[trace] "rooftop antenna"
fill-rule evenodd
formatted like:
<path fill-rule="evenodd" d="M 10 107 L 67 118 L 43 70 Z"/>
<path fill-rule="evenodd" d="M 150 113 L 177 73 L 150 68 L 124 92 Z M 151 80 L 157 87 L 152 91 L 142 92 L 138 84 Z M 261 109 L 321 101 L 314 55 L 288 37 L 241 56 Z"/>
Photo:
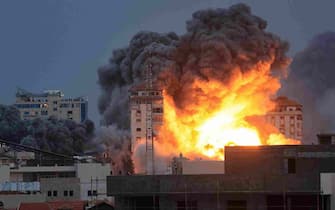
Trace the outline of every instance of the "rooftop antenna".
<path fill-rule="evenodd" d="M 152 115 L 152 101 L 151 94 L 153 89 L 152 72 L 152 68 L 153 66 L 151 62 L 149 62 L 146 67 L 145 71 L 146 87 L 147 100 L 146 101 L 146 174 L 150 174 L 154 175 L 155 174 L 154 153 L 153 130 Z"/>

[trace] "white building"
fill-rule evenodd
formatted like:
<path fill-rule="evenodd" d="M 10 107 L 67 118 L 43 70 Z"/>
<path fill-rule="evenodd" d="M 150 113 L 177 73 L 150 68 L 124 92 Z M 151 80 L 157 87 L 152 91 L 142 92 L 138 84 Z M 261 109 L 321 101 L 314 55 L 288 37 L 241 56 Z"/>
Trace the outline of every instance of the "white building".
<path fill-rule="evenodd" d="M 147 109 L 147 104 L 150 103 L 152 104 L 152 117 L 153 135 L 157 135 L 160 127 L 163 123 L 163 98 L 162 89 L 155 85 L 153 86 L 153 90 L 146 90 L 145 84 L 132 87 L 130 91 L 131 93 L 130 97 L 131 127 L 132 149 L 133 150 L 136 144 L 140 143 L 144 143 L 146 136 L 146 131 L 147 127 L 146 120 L 148 110 Z"/>
<path fill-rule="evenodd" d="M 87 201 L 106 200 L 113 201 L 113 197 L 108 197 L 106 193 L 106 177 L 111 174 L 110 164 L 92 163 L 75 163 L 74 165 L 30 166 L 19 166 L 15 168 L 10 168 L 9 165 L 0 165 L 0 192 L 2 200 L 7 207 L 16 207 L 23 201 L 27 202 L 27 199 L 34 200 L 41 202 L 46 201 L 69 200 L 80 200 Z M 16 199 L 12 198 L 14 193 L 18 193 L 20 195 Z M 2 192 L 12 192 L 7 195 Z"/>
<path fill-rule="evenodd" d="M 38 94 L 28 92 L 22 89 L 18 89 L 16 95 L 16 99 L 15 106 L 19 109 L 20 113 L 21 119 L 26 120 L 31 120 L 37 118 L 47 118 L 51 116 L 54 116 L 59 119 L 66 119 L 73 120 L 79 123 L 87 119 L 88 103 L 87 99 L 83 97 L 73 98 L 64 98 L 64 94 L 58 90 L 48 90 Z"/>
<path fill-rule="evenodd" d="M 276 108 L 270 112 L 267 113 L 266 117 L 266 121 L 272 124 L 283 134 L 288 138 L 290 138 L 298 140 L 302 140 L 303 124 L 302 109 L 302 105 L 295 101 L 283 96 L 281 96 L 275 99 L 276 107 Z"/>

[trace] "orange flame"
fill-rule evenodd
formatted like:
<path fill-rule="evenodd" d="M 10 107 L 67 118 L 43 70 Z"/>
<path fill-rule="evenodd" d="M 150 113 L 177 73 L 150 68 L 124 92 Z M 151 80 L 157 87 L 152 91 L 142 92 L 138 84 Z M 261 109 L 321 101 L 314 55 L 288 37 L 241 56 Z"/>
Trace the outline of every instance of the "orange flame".
<path fill-rule="evenodd" d="M 283 135 L 273 126 L 265 121 L 263 116 L 275 107 L 274 103 L 271 99 L 280 87 L 279 78 L 272 76 L 270 70 L 270 63 L 260 62 L 251 70 L 243 74 L 239 69 L 235 69 L 233 74 L 227 83 L 215 80 L 204 81 L 198 79 L 193 82 L 191 90 L 200 90 L 201 94 L 198 92 L 190 92 L 197 100 L 190 101 L 186 107 L 178 108 L 170 95 L 164 92 L 164 126 L 160 129 L 158 137 L 158 145 L 162 145 L 166 148 L 170 147 L 173 151 L 180 152 L 189 157 L 199 157 L 213 159 L 224 159 L 224 146 L 231 145 L 252 145 L 275 144 L 299 144 L 300 142 L 292 139 L 288 139 Z"/>

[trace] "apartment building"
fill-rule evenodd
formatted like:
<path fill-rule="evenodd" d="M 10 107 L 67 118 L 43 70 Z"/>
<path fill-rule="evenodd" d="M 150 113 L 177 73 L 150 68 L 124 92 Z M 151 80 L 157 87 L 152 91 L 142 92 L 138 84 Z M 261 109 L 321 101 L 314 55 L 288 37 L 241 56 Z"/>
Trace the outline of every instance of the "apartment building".
<path fill-rule="evenodd" d="M 14 105 L 19 109 L 21 118 L 23 120 L 31 120 L 37 118 L 47 118 L 53 116 L 59 119 L 66 119 L 73 120 L 79 123 L 85 121 L 87 118 L 88 105 L 88 101 L 85 97 L 69 98 L 64 98 L 64 94 L 59 90 L 47 90 L 42 93 L 31 93 L 27 91 L 22 89 L 18 89 L 16 93 L 16 100 Z"/>
<path fill-rule="evenodd" d="M 266 121 L 272 124 L 283 134 L 288 138 L 290 138 L 298 140 L 302 140 L 303 126 L 303 116 L 302 105 L 295 101 L 287 98 L 288 97 L 283 96 L 279 96 L 274 100 L 276 104 L 276 105 L 275 109 L 270 112 L 267 113 L 266 117 Z"/>
<path fill-rule="evenodd" d="M 157 85 L 153 85 L 152 89 L 148 90 L 144 84 L 140 84 L 142 85 L 135 86 L 130 89 L 130 98 L 131 128 L 132 150 L 133 150 L 136 144 L 145 142 L 147 131 L 147 122 L 148 114 L 150 114 L 150 120 L 152 120 L 152 132 L 154 136 L 158 133 L 160 127 L 163 123 L 163 92 L 161 88 Z M 151 104 L 149 110 L 147 104 Z"/>

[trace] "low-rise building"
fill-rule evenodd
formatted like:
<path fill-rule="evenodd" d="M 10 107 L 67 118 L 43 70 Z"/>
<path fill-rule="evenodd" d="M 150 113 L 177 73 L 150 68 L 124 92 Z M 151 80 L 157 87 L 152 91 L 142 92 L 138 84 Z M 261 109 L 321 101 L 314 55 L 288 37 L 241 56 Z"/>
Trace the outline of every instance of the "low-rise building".
<path fill-rule="evenodd" d="M 110 164 L 94 163 L 73 163 L 75 164 L 63 165 L 28 165 L 18 166 L 15 168 L 10 168 L 9 165 L 0 165 L 0 198 L 6 207 L 16 208 L 22 201 L 40 202 L 49 201 L 60 201 L 58 200 L 71 201 L 80 200 L 87 201 L 106 200 L 113 201 L 112 197 L 107 196 L 106 187 L 106 177 L 111 174 Z M 24 198 L 25 194 L 29 199 Z"/>
<path fill-rule="evenodd" d="M 179 210 L 190 209 L 206 210 L 215 209 L 236 209 L 243 210 L 266 209 L 270 210 L 289 209 L 293 210 L 308 209 L 335 209 L 335 188 L 333 184 L 335 169 L 335 145 L 281 145 L 277 146 L 237 146 L 225 147 L 225 169 L 224 174 L 163 175 L 137 176 L 108 176 L 107 181 L 107 194 L 115 197 L 115 208 L 124 210 L 141 209 Z"/>

